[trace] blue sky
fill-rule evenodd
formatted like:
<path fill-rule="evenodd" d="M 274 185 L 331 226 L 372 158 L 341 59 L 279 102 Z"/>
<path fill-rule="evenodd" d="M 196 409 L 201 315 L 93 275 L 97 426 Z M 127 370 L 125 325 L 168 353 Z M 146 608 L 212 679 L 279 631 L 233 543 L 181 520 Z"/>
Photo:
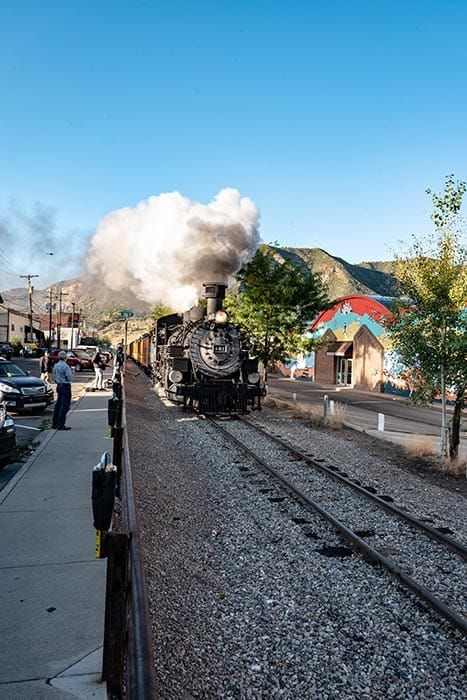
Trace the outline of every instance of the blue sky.
<path fill-rule="evenodd" d="M 283 245 L 320 247 L 351 262 L 389 259 L 400 241 L 430 230 L 430 204 L 425 188 L 440 190 L 448 172 L 467 180 L 467 4 L 466 0 L 380 1 L 273 1 L 199 2 L 4 0 L 0 3 L 0 216 L 11 232 L 0 243 L 7 260 L 0 258 L 3 272 L 40 272 L 44 283 L 57 278 L 59 260 L 61 272 L 70 273 L 101 217 L 120 206 L 132 206 L 149 195 L 176 190 L 191 199 L 207 203 L 222 187 L 235 187 L 254 200 L 261 211 L 261 234 L 264 241 L 278 241 Z M 43 242 L 68 251 L 68 257 L 42 257 L 40 243 L 32 261 L 26 249 L 14 249 L 11 231 L 20 239 L 26 216 L 30 224 L 38 208 L 49 213 L 51 237 Z M 0 286 L 11 286 L 12 276 L 0 278 Z M 34 263 L 40 270 L 25 269 Z"/>

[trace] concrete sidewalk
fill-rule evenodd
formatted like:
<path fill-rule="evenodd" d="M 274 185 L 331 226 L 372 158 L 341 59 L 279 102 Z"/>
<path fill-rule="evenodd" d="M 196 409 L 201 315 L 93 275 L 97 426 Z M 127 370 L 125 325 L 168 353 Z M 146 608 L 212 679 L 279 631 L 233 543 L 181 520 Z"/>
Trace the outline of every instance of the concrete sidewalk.
<path fill-rule="evenodd" d="M 107 436 L 107 403 L 110 392 L 95 392 L 83 396 L 74 404 L 66 422 L 73 430 L 63 432 L 51 430 L 40 446 L 0 493 L 0 621 L 0 699 L 5 700 L 39 700 L 81 698 L 106 698 L 105 687 L 100 681 L 105 593 L 105 560 L 96 560 L 94 555 L 95 533 L 92 523 L 91 492 L 91 471 L 104 451 L 112 453 L 112 441 Z"/>

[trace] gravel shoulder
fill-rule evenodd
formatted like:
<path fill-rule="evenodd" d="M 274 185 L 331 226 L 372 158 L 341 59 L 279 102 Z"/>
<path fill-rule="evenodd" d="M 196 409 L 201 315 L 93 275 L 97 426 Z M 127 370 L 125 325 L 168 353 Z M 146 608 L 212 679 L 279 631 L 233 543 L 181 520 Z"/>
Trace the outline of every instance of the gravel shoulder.
<path fill-rule="evenodd" d="M 128 432 L 151 608 L 157 675 L 162 698 L 333 698 L 463 698 L 466 669 L 462 636 L 428 611 L 381 571 L 345 548 L 337 534 L 319 519 L 288 500 L 276 502 L 277 493 L 262 474 L 244 469 L 244 459 L 206 423 L 174 406 L 165 407 L 143 376 L 128 376 L 126 381 Z M 280 423 L 282 433 L 308 440 L 334 460 L 345 458 L 348 469 L 363 474 L 406 504 L 457 522 L 455 526 L 465 530 L 465 499 L 455 485 L 451 489 L 400 466 L 392 448 L 357 433 L 314 430 L 265 410 L 257 419 Z M 327 557 L 328 551 L 341 552 Z"/>

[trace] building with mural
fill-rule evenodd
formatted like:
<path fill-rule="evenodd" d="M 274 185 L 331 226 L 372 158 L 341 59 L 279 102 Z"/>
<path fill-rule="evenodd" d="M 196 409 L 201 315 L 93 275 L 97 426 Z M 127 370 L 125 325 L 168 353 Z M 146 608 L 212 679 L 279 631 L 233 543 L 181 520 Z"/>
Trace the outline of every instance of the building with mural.
<path fill-rule="evenodd" d="M 385 323 L 392 317 L 390 309 L 393 298 L 358 294 L 341 297 L 333 307 L 322 312 L 310 325 L 308 332 L 310 336 L 319 338 L 323 341 L 319 349 L 286 363 L 282 369 L 283 373 L 296 378 L 307 378 L 323 384 L 330 384 L 379 391 L 389 388 L 391 383 L 388 379 L 393 373 L 394 360 Z"/>

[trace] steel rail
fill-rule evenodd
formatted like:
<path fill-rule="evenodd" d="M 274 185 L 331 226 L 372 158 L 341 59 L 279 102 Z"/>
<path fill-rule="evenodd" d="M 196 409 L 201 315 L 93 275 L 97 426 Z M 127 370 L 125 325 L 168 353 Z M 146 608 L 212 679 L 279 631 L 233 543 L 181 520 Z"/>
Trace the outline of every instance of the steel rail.
<path fill-rule="evenodd" d="M 319 470 L 325 473 L 335 480 L 345 484 L 357 492 L 369 501 L 373 501 L 381 508 L 405 521 L 425 534 L 430 538 L 444 545 L 463 559 L 467 559 L 467 547 L 460 542 L 440 532 L 435 528 L 407 512 L 401 510 L 392 504 L 373 494 L 358 484 L 310 457 L 296 448 L 290 445 L 282 439 L 270 433 L 265 429 L 250 422 L 249 420 L 239 417 L 240 421 L 269 438 L 301 460 Z"/>
<path fill-rule="evenodd" d="M 132 648 L 132 663 L 128 664 L 129 686 L 126 690 L 126 697 L 138 700 L 153 700 L 158 697 L 153 652 L 152 636 L 149 622 L 150 618 L 147 591 L 144 572 L 143 557 L 136 512 L 131 464 L 129 454 L 125 401 L 123 405 L 123 424 L 125 428 L 123 440 L 123 460 L 122 479 L 123 483 L 122 518 L 126 530 L 131 536 L 129 557 L 130 581 L 130 609 L 131 625 L 129 642 Z"/>
<path fill-rule="evenodd" d="M 430 591 L 403 571 L 393 562 L 365 541 L 343 523 L 323 508 L 315 501 L 308 496 L 234 436 L 208 416 L 207 420 L 230 440 L 245 454 L 262 467 L 265 471 L 273 476 L 303 503 L 313 509 L 324 519 L 340 532 L 372 561 L 381 565 L 394 576 L 406 587 L 427 603 L 430 607 L 441 615 L 451 624 L 467 636 L 467 619 L 452 609 Z"/>

